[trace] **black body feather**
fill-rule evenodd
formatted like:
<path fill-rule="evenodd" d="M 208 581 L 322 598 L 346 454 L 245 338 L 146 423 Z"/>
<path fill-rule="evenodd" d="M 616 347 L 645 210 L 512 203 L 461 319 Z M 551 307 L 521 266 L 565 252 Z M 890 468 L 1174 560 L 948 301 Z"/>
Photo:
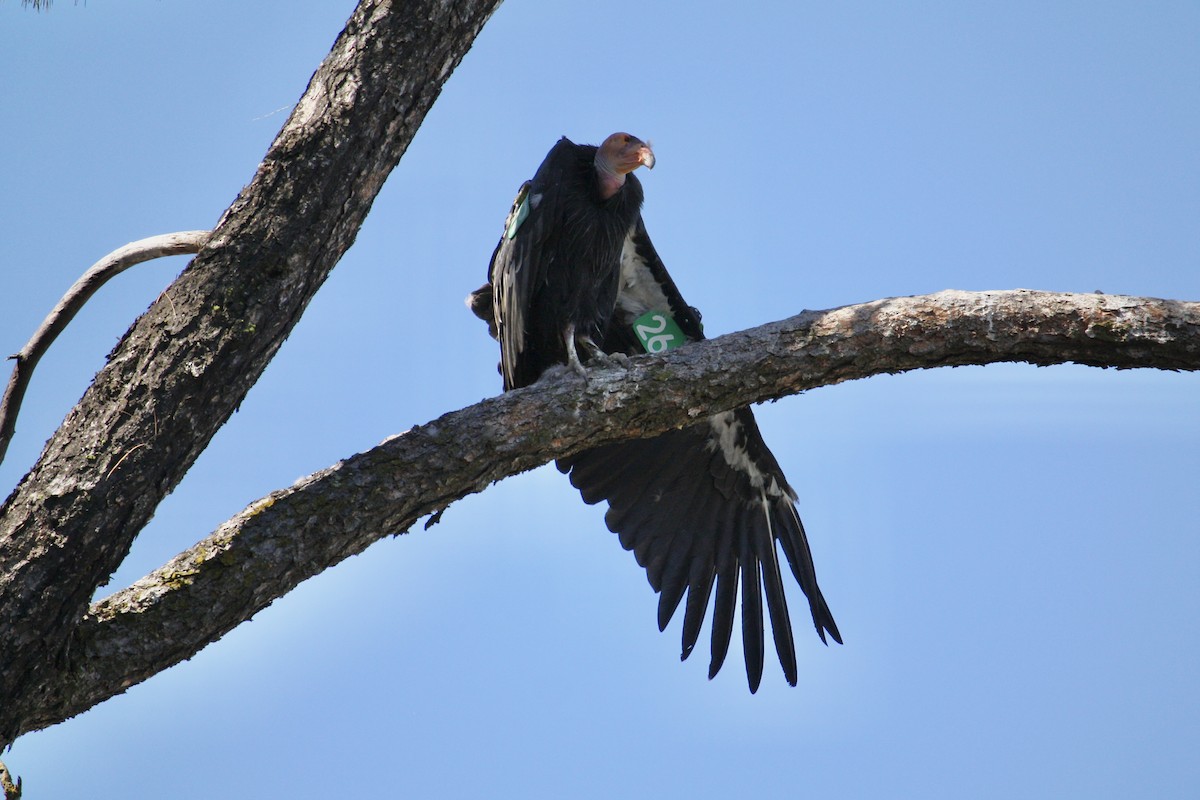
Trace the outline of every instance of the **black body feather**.
<path fill-rule="evenodd" d="M 599 345 L 615 306 L 618 292 L 620 255 L 625 241 L 640 215 L 643 193 L 636 176 L 628 175 L 622 189 L 609 199 L 602 200 L 594 166 L 597 147 L 574 144 L 564 137 L 553 147 L 528 185 L 523 186 L 492 260 L 489 277 L 493 290 L 494 317 L 502 352 L 501 368 L 505 390 L 530 385 L 551 365 L 567 363 L 565 331 L 572 325 L 577 337 L 587 337 Z"/>
<path fill-rule="evenodd" d="M 808 541 L 794 505 L 795 495 L 763 440 L 750 408 L 741 408 L 653 438 L 606 445 L 556 462 L 589 504 L 608 501 L 606 524 L 646 570 L 651 587 L 660 594 L 658 622 L 662 630 L 684 601 L 682 657 L 686 659 L 695 645 L 715 587 L 709 677 L 720 669 L 729 646 L 740 583 L 743 649 L 751 692 L 760 684 L 764 653 L 763 591 L 777 653 L 788 683 L 797 683 L 797 666 L 778 555 L 777 542 L 806 597 L 819 636 L 842 640 L 817 583 Z M 523 186 L 492 260 L 488 283 L 469 298 L 470 306 L 501 342 L 501 368 L 506 390 L 530 384 L 548 367 L 567 362 L 563 332 L 570 323 L 607 353 L 643 354 L 631 323 L 647 311 L 668 312 L 689 341 L 704 339 L 699 312 L 686 304 L 650 241 L 640 214 L 642 187 L 631 174 L 613 199 L 600 201 L 593 164 L 596 147 L 576 145 L 563 138 L 551 150 L 532 181 Z M 526 199 L 530 206 L 517 228 L 512 225 Z"/>

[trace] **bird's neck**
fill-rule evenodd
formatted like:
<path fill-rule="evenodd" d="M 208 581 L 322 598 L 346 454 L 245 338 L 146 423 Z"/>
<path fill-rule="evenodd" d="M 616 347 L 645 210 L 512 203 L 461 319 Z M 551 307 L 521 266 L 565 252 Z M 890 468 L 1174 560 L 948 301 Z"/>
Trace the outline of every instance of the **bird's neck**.
<path fill-rule="evenodd" d="M 598 154 L 595 160 L 595 168 L 600 196 L 605 200 L 610 199 L 623 187 L 626 181 L 626 175 L 615 170 Z"/>

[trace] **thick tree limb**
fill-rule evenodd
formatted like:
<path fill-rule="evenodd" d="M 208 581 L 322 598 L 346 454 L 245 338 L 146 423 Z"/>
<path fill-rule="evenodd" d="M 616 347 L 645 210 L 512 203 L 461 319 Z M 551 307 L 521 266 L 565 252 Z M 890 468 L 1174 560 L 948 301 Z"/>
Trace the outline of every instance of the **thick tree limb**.
<path fill-rule="evenodd" d="M 198 253 L 209 236 L 209 231 L 184 231 L 146 238 L 128 244 L 110 253 L 90 267 L 70 288 L 22 349 L 9 358 L 16 362 L 0 406 L 0 463 L 2 463 L 15 430 L 15 422 L 33 371 L 42 356 L 84 305 L 107 281 L 134 265 L 160 257 Z"/>
<path fill-rule="evenodd" d="M 650 435 L 726 409 L 867 376 L 931 367 L 1018 361 L 1044 365 L 1071 362 L 1104 367 L 1200 370 L 1200 303 L 1089 294 L 1060 294 L 1020 291 L 975 293 L 949 291 L 927 296 L 889 299 L 822 312 L 806 312 L 786 320 L 680 348 L 664 356 L 635 358 L 629 367 L 591 372 L 588 383 L 563 370 L 530 387 L 493 398 L 401 434 L 252 504 L 199 544 L 126 590 L 96 603 L 78 629 L 71 666 L 45 677 L 34 704 L 22 711 L 23 731 L 43 727 L 73 715 L 191 655 L 308 578 L 384 536 L 404 532 L 420 518 L 505 477 L 604 442 Z"/>
<path fill-rule="evenodd" d="M 425 114 L 499 0 L 413 1 L 362 0 L 248 185 L 222 217 L 205 248 L 163 296 L 132 327 L 0 513 L 0 746 L 29 725 L 22 716 L 48 704 L 33 695 L 48 688 L 43 678 L 62 664 L 67 644 L 94 591 L 114 571 L 162 498 L 175 486 L 246 395 L 342 254 L 349 248 L 380 187 L 405 150 Z"/>

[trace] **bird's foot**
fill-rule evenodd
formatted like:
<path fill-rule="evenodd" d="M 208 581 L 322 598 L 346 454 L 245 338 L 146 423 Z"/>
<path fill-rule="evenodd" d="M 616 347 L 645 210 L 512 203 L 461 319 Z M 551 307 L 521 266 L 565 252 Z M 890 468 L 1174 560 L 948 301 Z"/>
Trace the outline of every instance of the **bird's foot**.
<path fill-rule="evenodd" d="M 606 353 L 588 336 L 576 337 L 574 326 L 570 325 L 565 332 L 564 337 L 567 353 L 567 364 L 570 369 L 590 383 L 587 369 L 580 358 L 580 349 L 587 359 L 588 365 L 594 367 L 605 367 L 618 366 L 624 369 L 628 369 L 630 361 L 626 354 L 620 352 Z"/>
<path fill-rule="evenodd" d="M 569 352 L 568 367 L 573 372 L 582 377 L 585 382 L 590 383 L 586 369 L 578 357 L 578 356 L 573 350 Z"/>
<path fill-rule="evenodd" d="M 622 352 L 606 353 L 598 350 L 589 358 L 589 363 L 594 362 L 600 367 L 618 366 L 623 369 L 629 370 L 630 360 L 629 356 Z"/>
<path fill-rule="evenodd" d="M 585 382 L 589 382 L 586 370 L 583 365 L 579 357 L 576 346 L 575 328 L 574 324 L 569 324 L 564 334 L 564 339 L 566 347 L 569 368 L 585 380 Z"/>
<path fill-rule="evenodd" d="M 581 337 L 580 342 L 586 352 L 589 363 L 601 367 L 619 366 L 624 369 L 628 369 L 629 363 L 629 357 L 624 353 L 620 352 L 606 353 L 589 337 Z"/>

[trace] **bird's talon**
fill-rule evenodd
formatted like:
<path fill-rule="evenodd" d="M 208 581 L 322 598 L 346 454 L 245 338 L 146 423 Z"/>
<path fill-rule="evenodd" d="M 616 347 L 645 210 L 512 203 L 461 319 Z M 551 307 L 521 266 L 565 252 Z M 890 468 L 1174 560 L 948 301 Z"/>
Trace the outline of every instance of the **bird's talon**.
<path fill-rule="evenodd" d="M 630 361 L 628 356 L 622 352 L 606 353 L 598 351 L 592 355 L 592 360 L 597 366 L 604 367 L 610 367 L 617 366 L 626 370 L 629 368 Z"/>

